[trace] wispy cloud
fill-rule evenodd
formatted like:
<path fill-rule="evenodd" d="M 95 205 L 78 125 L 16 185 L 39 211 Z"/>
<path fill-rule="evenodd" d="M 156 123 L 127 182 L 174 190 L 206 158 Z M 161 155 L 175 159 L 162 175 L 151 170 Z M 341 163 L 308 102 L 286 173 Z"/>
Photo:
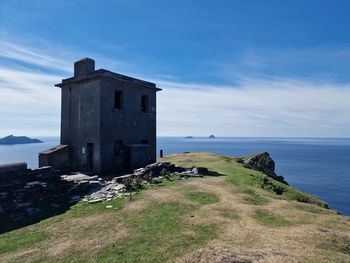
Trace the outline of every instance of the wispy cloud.
<path fill-rule="evenodd" d="M 48 55 L 45 55 L 44 51 L 40 52 L 31 48 L 27 47 L 4 40 L 0 40 L 0 57 L 5 58 L 16 61 L 22 63 L 27 63 L 31 65 L 39 66 L 51 69 L 69 72 L 72 66 L 62 59 Z"/>
<path fill-rule="evenodd" d="M 217 62 L 215 66 L 219 75 L 223 78 L 235 82 L 241 77 L 245 77 L 265 79 L 280 78 L 288 78 L 321 83 L 324 82 L 340 82 L 345 83 L 350 81 L 348 70 L 350 66 L 350 48 L 347 46 L 317 46 L 310 48 L 295 48 L 275 49 L 251 48 L 236 54 L 228 58 L 224 61 Z"/>
<path fill-rule="evenodd" d="M 0 43 L 0 123 L 6 124 L 0 126 L 0 136 L 4 136 L 10 134 L 43 135 L 59 135 L 60 129 L 60 89 L 53 86 L 64 78 L 70 77 L 73 72 L 73 62 L 88 54 L 96 59 L 97 65 L 108 65 L 111 69 L 120 68 L 129 68 L 129 64 L 119 60 L 114 60 L 110 58 L 102 57 L 92 52 L 87 52 L 81 49 L 77 50 L 74 48 L 65 48 L 56 44 L 40 39 L 22 41 L 18 39 L 11 39 L 5 32 L 0 32 L 2 37 Z"/>
<path fill-rule="evenodd" d="M 158 128 L 161 135 L 199 135 L 206 136 L 213 133 L 223 136 L 306 136 L 347 137 L 350 131 L 350 106 L 348 102 L 350 98 L 350 90 L 347 86 L 330 84 L 321 86 L 316 84 L 282 79 L 270 81 L 246 79 L 240 82 L 238 87 L 221 87 L 196 84 L 189 85 L 182 83 L 158 83 L 165 90 L 159 93 L 158 118 L 159 124 Z"/>
<path fill-rule="evenodd" d="M 60 94 L 59 89 L 53 86 L 69 71 L 68 63 L 64 60 L 64 56 L 60 56 L 54 55 L 55 50 L 50 54 L 39 48 L 28 47 L 18 43 L 7 41 L 3 39 L 0 42 L 0 121 L 2 124 L 0 130 L 0 135 L 15 134 L 42 135 L 56 135 L 59 133 L 60 117 Z"/>
<path fill-rule="evenodd" d="M 225 86 L 178 82 L 175 77 L 159 75 L 142 77 L 155 83 L 164 90 L 158 93 L 158 135 L 185 135 L 206 136 L 213 133 L 220 136 L 309 136 L 346 137 L 350 132 L 350 87 L 336 82 L 326 82 L 322 84 L 316 80 L 303 80 L 292 78 L 257 78 L 240 71 L 240 75 L 235 77 L 235 84 Z M 60 91 L 52 85 L 71 74 L 74 61 L 77 57 L 76 51 L 52 46 L 48 48 L 40 48 L 3 40 L 0 43 L 0 57 L 6 58 L 0 61 L 0 123 L 6 123 L 0 127 L 0 135 L 6 135 L 12 133 L 34 135 L 58 135 L 60 120 Z M 118 59 L 106 58 L 97 54 L 92 54 L 97 63 L 108 69 L 117 70 L 128 63 Z M 259 68 L 264 67 L 266 62 L 251 56 L 244 61 L 250 67 Z M 138 72 L 130 64 L 127 73 L 138 77 Z M 233 77 L 227 71 L 227 77 Z"/>

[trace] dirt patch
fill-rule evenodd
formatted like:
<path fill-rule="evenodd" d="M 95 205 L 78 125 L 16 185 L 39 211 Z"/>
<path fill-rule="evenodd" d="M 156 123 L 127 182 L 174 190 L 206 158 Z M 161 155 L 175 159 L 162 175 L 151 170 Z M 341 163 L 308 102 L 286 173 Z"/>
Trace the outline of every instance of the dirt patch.
<path fill-rule="evenodd" d="M 177 262 L 192 263 L 205 263 L 209 262 L 214 263 L 243 263 L 260 262 L 266 257 L 263 253 L 255 251 L 248 251 L 244 252 L 238 251 L 233 250 L 227 247 L 214 247 L 210 246 L 206 247 L 200 249 L 191 255 Z"/>
<path fill-rule="evenodd" d="M 39 252 L 39 250 L 38 248 L 34 248 L 34 249 L 23 250 L 19 251 L 3 256 L 0 257 L 0 262 L 12 262 L 19 258 L 32 255 L 38 252 Z"/>
<path fill-rule="evenodd" d="M 62 221 L 46 226 L 45 230 L 50 234 L 50 242 L 49 240 L 38 248 L 32 249 L 33 248 L 22 249 L 14 253 L 12 253 L 1 258 L 1 262 L 6 262 L 21 259 L 25 257 L 29 259 L 31 258 L 38 257 L 60 258 L 70 253 L 76 253 L 93 254 L 111 244 L 128 236 L 129 234 L 126 228 L 120 223 L 117 215 L 113 213 L 95 214 L 87 217 L 73 218 Z"/>
<path fill-rule="evenodd" d="M 184 203 L 188 204 L 189 203 L 181 194 L 178 190 L 183 188 L 185 182 L 179 182 L 178 184 L 162 188 L 149 190 L 144 192 L 141 192 L 139 197 L 135 200 L 127 203 L 127 205 L 122 209 L 122 213 L 126 212 L 128 213 L 132 213 L 144 210 L 146 208 L 150 205 L 155 203 L 178 202 Z"/>
<path fill-rule="evenodd" d="M 46 254 L 49 256 L 58 256 L 63 255 L 69 252 L 81 252 L 88 253 L 94 251 L 93 253 L 102 249 L 103 248 L 108 246 L 116 241 L 127 237 L 129 234 L 126 228 L 120 223 L 116 220 L 115 215 L 111 214 L 103 215 L 98 215 L 99 220 L 89 220 L 90 217 L 88 217 L 85 226 L 85 222 L 81 222 L 82 226 L 79 228 L 76 227 L 70 235 L 55 239 L 46 250 Z M 82 230 L 79 232 L 75 231 L 78 229 Z"/>

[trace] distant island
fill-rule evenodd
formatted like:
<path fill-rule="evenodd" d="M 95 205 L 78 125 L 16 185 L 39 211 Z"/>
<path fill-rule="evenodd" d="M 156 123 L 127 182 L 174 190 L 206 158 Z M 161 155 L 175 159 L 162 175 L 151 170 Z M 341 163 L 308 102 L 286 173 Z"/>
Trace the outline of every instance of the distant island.
<path fill-rule="evenodd" d="M 42 141 L 37 139 L 32 139 L 28 137 L 24 136 L 18 136 L 10 135 L 3 138 L 0 138 L 0 145 L 6 145 L 23 144 L 40 143 L 42 143 Z"/>
<path fill-rule="evenodd" d="M 184 138 L 189 139 L 193 139 L 193 137 L 191 136 L 187 136 Z"/>
<path fill-rule="evenodd" d="M 208 138 L 212 139 L 217 138 L 213 135 L 210 135 Z"/>

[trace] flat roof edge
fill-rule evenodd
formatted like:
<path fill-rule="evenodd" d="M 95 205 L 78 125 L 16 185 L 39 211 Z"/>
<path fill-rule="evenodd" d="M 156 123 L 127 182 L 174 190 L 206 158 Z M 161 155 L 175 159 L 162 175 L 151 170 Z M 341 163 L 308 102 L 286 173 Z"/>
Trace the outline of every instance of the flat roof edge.
<path fill-rule="evenodd" d="M 79 78 L 75 77 L 67 78 L 68 79 L 63 79 L 62 82 L 54 85 L 55 86 L 60 88 L 68 84 L 76 83 L 85 81 L 90 80 L 96 78 L 108 78 L 135 84 L 141 86 L 156 89 L 154 90 L 159 91 L 162 89 L 157 88 L 155 83 L 150 82 L 139 79 L 116 73 L 103 69 L 99 69 L 90 74 L 87 75 Z"/>

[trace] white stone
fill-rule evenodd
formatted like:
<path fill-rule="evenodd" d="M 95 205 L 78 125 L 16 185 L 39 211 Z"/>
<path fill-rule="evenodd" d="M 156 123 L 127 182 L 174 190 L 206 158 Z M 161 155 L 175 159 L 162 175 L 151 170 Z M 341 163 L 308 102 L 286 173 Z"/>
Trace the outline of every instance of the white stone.
<path fill-rule="evenodd" d="M 93 204 L 98 203 L 103 201 L 103 199 L 94 199 L 87 202 L 91 203 L 89 204 Z"/>

